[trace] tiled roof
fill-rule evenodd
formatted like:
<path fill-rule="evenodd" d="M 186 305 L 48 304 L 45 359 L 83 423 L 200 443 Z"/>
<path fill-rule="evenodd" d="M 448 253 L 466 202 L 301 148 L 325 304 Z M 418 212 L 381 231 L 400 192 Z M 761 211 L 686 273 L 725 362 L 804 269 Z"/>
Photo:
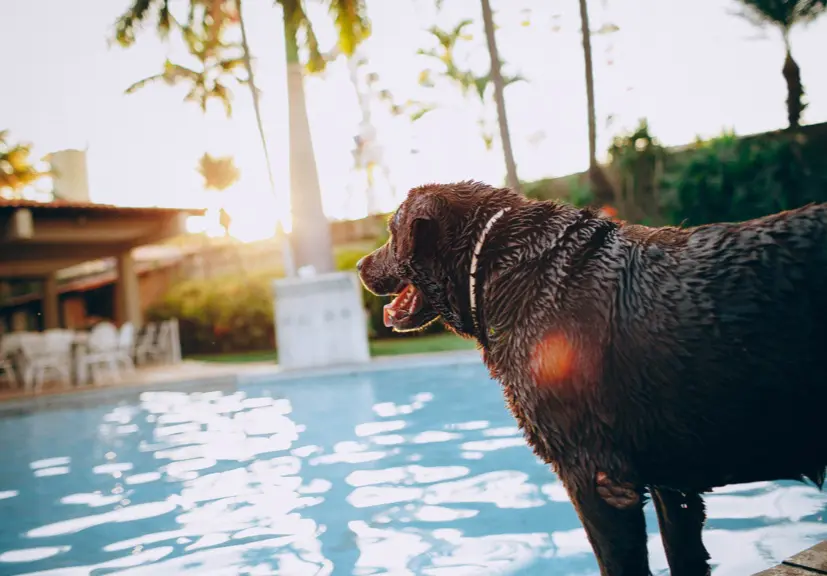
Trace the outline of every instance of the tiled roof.
<path fill-rule="evenodd" d="M 56 200 L 49 202 L 43 202 L 25 199 L 12 199 L 0 198 L 0 209 L 7 208 L 25 208 L 54 210 L 58 209 L 71 210 L 84 210 L 107 211 L 156 213 L 163 212 L 181 212 L 193 215 L 204 215 L 205 209 L 185 208 L 140 207 L 120 206 L 90 202 L 82 202 L 62 200 Z"/>

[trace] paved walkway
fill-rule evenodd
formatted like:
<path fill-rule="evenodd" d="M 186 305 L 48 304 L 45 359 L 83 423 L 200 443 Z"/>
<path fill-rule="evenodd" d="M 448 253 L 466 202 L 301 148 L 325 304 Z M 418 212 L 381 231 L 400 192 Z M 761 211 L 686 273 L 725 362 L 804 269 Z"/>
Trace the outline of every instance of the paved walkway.
<path fill-rule="evenodd" d="M 97 386 L 92 385 L 68 386 L 56 382 L 46 383 L 39 391 L 25 390 L 21 387 L 14 389 L 8 387 L 0 388 L 0 402 L 14 400 L 60 395 L 68 395 L 97 390 L 116 388 L 138 387 L 152 385 L 174 384 L 187 381 L 210 381 L 214 379 L 235 379 L 240 373 L 260 371 L 264 367 L 276 371 L 277 365 L 269 363 L 225 364 L 184 360 L 182 363 L 174 365 L 141 367 L 132 374 L 126 375 L 118 382 L 107 382 Z"/>
<path fill-rule="evenodd" d="M 479 353 L 475 351 L 461 351 L 375 358 L 370 363 L 299 370 L 284 370 L 273 362 L 222 363 L 185 360 L 179 364 L 138 368 L 134 374 L 124 376 L 122 380 L 99 385 L 65 386 L 58 383 L 48 383 L 37 391 L 0 387 L 0 404 L 45 398 L 56 399 L 63 395 L 75 395 L 113 389 L 131 389 L 143 387 L 172 387 L 185 384 L 234 384 L 340 374 L 348 374 L 462 363 L 480 363 Z"/>

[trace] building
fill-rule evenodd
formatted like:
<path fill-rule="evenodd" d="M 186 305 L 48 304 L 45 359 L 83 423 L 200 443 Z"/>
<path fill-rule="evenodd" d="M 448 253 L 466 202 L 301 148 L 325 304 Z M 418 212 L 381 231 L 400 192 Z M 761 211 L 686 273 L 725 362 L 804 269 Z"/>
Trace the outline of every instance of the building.
<path fill-rule="evenodd" d="M 100 286 L 109 285 L 111 318 L 119 324 L 128 321 L 140 327 L 143 319 L 142 294 L 139 276 L 147 271 L 136 265 L 135 253 L 140 247 L 155 244 L 186 233 L 186 217 L 203 214 L 204 210 L 157 208 L 132 208 L 78 201 L 60 200 L 46 203 L 29 200 L 0 200 L 0 280 L 7 288 L 4 294 L 0 293 L 0 328 L 7 330 L 24 329 L 45 329 L 73 325 L 96 311 L 84 309 L 81 316 L 79 299 L 60 296 L 77 292 L 78 283 L 73 290 L 71 282 L 59 284 L 61 272 L 91 262 L 110 262 L 109 280 Z M 40 288 L 27 294 L 15 294 L 8 289 L 12 281 L 17 285 L 22 281 Z"/>

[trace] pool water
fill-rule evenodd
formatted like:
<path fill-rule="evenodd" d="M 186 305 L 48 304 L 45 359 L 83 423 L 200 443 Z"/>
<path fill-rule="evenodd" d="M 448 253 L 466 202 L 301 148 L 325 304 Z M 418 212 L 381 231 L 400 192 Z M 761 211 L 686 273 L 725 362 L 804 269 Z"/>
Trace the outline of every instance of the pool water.
<path fill-rule="evenodd" d="M 239 575 L 382 574 L 474 575 L 495 574 L 597 575 L 597 567 L 581 526 L 560 482 L 527 448 L 503 402 L 499 386 L 476 364 L 300 379 L 192 392 L 146 392 L 118 400 L 102 396 L 72 408 L 0 416 L 0 574 L 98 575 L 179 574 Z M 762 483 L 729 488 L 708 497 L 709 521 L 704 538 L 716 564 L 715 576 L 743 576 L 773 564 L 827 536 L 827 496 L 812 487 L 794 483 Z M 646 506 L 653 571 L 668 574 L 653 509 Z"/>

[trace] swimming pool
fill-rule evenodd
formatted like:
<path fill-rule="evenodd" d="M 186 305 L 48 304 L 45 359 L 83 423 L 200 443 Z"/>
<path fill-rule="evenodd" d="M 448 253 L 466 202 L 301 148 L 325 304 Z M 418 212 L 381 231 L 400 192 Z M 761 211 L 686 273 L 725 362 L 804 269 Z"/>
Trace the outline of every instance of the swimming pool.
<path fill-rule="evenodd" d="M 91 574 L 203 574 L 218 575 L 392 574 L 467 575 L 498 574 L 598 574 L 585 534 L 559 481 L 527 448 L 506 409 L 498 386 L 477 363 L 275 381 L 199 391 L 159 391 L 113 397 L 103 393 L 70 408 L 0 416 L 2 459 L 0 466 L 0 574 L 86 575 Z M 716 576 L 742 576 L 769 566 L 827 536 L 827 496 L 808 486 L 792 483 L 764 483 L 730 488 L 708 497 L 709 521 L 704 540 L 717 565 Z M 653 509 L 646 506 L 653 570 L 667 574 Z"/>

